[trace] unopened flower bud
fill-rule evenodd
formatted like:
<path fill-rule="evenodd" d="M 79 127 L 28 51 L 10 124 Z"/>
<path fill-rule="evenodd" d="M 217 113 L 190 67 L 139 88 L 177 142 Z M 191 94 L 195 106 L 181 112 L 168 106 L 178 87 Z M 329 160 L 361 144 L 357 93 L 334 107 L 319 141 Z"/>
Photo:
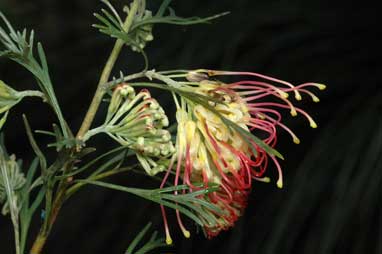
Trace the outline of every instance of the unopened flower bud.
<path fill-rule="evenodd" d="M 162 140 L 165 142 L 167 142 L 171 140 L 171 135 L 167 130 L 162 136 Z"/>
<path fill-rule="evenodd" d="M 143 147 L 144 146 L 145 138 L 143 137 L 138 137 L 136 143 L 138 146 Z"/>
<path fill-rule="evenodd" d="M 146 41 L 152 41 L 154 38 L 152 34 L 147 34 L 147 36 L 145 38 Z"/>
<path fill-rule="evenodd" d="M 165 114 L 164 116 L 161 120 L 161 123 L 163 127 L 165 127 L 169 126 L 169 121 L 167 116 Z"/>
<path fill-rule="evenodd" d="M 150 109 L 154 109 L 154 110 L 159 108 L 160 107 L 158 102 L 154 99 L 152 99 L 150 103 Z"/>
<path fill-rule="evenodd" d="M 161 152 L 162 151 L 158 148 L 154 148 L 154 150 L 153 155 L 157 157 L 160 156 Z"/>
<path fill-rule="evenodd" d="M 188 72 L 186 76 L 186 79 L 191 82 L 199 82 L 204 80 L 208 80 L 208 75 L 207 75 L 204 73 L 197 72 L 193 71 L 189 72 Z"/>
<path fill-rule="evenodd" d="M 120 90 L 119 90 L 121 95 L 125 97 L 134 98 L 135 96 L 135 92 L 134 88 L 126 84 L 122 85 L 124 86 L 121 86 Z"/>
<path fill-rule="evenodd" d="M 151 126 L 153 123 L 153 119 L 152 118 L 148 116 L 149 117 L 145 117 L 145 125 L 146 125 L 150 126 L 151 129 Z"/>
<path fill-rule="evenodd" d="M 150 92 L 146 89 L 142 89 L 140 92 L 140 94 L 144 95 L 143 96 L 143 100 L 144 98 L 145 100 L 151 98 L 151 96 Z"/>
<path fill-rule="evenodd" d="M 154 152 L 154 148 L 151 146 L 145 146 L 144 149 L 143 148 L 145 154 L 152 154 Z"/>
<path fill-rule="evenodd" d="M 154 115 L 154 119 L 157 120 L 161 119 L 163 115 L 159 113 L 155 113 Z"/>

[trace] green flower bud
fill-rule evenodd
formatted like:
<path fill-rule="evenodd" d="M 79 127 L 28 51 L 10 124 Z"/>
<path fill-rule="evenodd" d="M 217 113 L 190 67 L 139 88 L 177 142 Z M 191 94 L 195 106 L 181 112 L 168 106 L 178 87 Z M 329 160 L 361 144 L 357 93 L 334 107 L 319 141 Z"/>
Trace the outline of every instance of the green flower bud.
<path fill-rule="evenodd" d="M 167 116 L 165 114 L 161 121 L 161 125 L 164 127 L 168 127 L 169 125 L 169 121 Z"/>
<path fill-rule="evenodd" d="M 138 27 L 129 33 L 132 42 L 131 43 L 127 43 L 131 48 L 132 50 L 136 52 L 140 52 L 145 48 L 146 44 L 154 39 L 152 32 L 153 25 L 151 24 L 145 24 Z M 136 22 L 144 21 L 145 20 L 149 18 L 152 18 L 152 12 L 147 10 L 146 10 L 143 16 L 139 17 L 136 17 Z"/>
<path fill-rule="evenodd" d="M 144 137 L 138 137 L 137 142 L 136 141 L 137 146 L 143 147 L 144 145 Z"/>
<path fill-rule="evenodd" d="M 154 153 L 154 148 L 151 146 L 146 146 L 145 148 L 144 146 L 143 153 L 149 155 Z"/>
<path fill-rule="evenodd" d="M 119 91 L 122 96 L 127 97 L 130 99 L 133 99 L 135 96 L 135 91 L 131 86 L 127 85 L 123 85 L 123 87 L 122 85 Z"/>

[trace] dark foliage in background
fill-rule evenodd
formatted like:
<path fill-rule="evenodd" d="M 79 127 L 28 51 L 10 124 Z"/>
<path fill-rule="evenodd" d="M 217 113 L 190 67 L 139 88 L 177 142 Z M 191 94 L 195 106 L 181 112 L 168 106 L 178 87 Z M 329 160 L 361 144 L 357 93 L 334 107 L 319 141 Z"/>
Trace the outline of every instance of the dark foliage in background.
<path fill-rule="evenodd" d="M 306 1 L 247 0 L 184 1 L 179 0 L 173 2 L 178 14 L 185 16 L 204 15 L 230 10 L 232 14 L 215 21 L 212 25 L 182 28 L 163 25 L 154 29 L 155 40 L 148 48 L 147 52 L 151 60 L 151 67 L 160 70 L 171 68 L 210 68 L 254 71 L 282 78 L 297 84 L 306 81 L 320 82 L 328 85 L 328 89 L 320 94 L 321 101 L 318 105 L 307 101 L 304 107 L 318 120 L 319 128 L 313 131 L 299 118 L 291 119 L 289 124 L 302 138 L 301 145 L 294 145 L 285 134 L 277 147 L 287 159 L 283 163 L 286 182 L 284 189 L 278 190 L 275 185 L 258 183 L 253 190 L 245 216 L 240 219 L 235 228 L 210 241 L 204 239 L 202 235 L 193 234 L 191 240 L 175 239 L 175 253 L 333 253 L 382 253 L 382 97 L 381 56 L 377 7 L 373 5 L 316 0 Z M 30 27 L 35 29 L 39 40 L 44 42 L 57 95 L 67 119 L 77 129 L 93 94 L 101 69 L 112 46 L 111 40 L 90 27 L 96 21 L 91 14 L 100 8 L 99 1 L 1 0 L 0 9 L 7 14 L 16 27 Z M 137 232 L 151 219 L 158 230 L 162 229 L 159 207 L 125 194 L 89 186 L 65 205 L 52 233 L 45 253 L 122 253 Z M 55 117 L 39 103 L 28 101 L 12 112 L 5 130 L 8 149 L 27 162 L 31 161 L 32 152 L 21 124 L 21 113 L 26 111 L 34 129 L 47 129 Z M 33 81 L 28 74 L 9 62 L 0 61 L 0 78 L 19 89 L 29 86 Z M 1 217 L 0 224 L 0 253 L 13 253 L 11 225 Z M 143 64 L 139 55 L 127 53 L 122 55 L 116 70 L 124 68 L 125 73 L 138 70 Z M 128 175 L 114 179 L 121 184 L 134 185 L 147 182 L 147 178 Z M 97 142 L 107 149 L 112 143 L 100 137 Z M 158 94 L 165 104 L 168 97 Z M 151 1 L 152 6 L 157 6 L 160 1 Z M 149 180 L 147 184 L 154 186 L 158 184 Z M 38 227 L 36 218 L 35 232 Z"/>

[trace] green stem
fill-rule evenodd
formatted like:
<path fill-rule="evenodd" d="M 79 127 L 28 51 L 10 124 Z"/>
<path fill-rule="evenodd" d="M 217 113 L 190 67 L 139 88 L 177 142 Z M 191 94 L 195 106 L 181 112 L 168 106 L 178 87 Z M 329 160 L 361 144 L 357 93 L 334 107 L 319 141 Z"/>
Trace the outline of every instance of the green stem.
<path fill-rule="evenodd" d="M 11 170 L 7 168 L 7 163 L 4 158 L 2 152 L 2 150 L 0 150 L 0 176 L 3 180 L 3 186 L 6 196 L 8 202 L 9 212 L 11 216 L 11 220 L 13 225 L 14 233 L 16 254 L 21 254 L 20 236 L 19 215 L 19 210 L 17 202 L 17 197 L 14 191 L 13 186 L 10 179 Z"/>
<path fill-rule="evenodd" d="M 90 128 L 103 97 L 107 89 L 105 89 L 104 85 L 108 80 L 124 44 L 122 40 L 118 39 L 115 44 L 111 53 L 102 72 L 95 94 L 87 112 L 76 137 L 81 140 L 86 133 L 87 133 Z M 44 224 L 31 249 L 31 254 L 40 254 L 46 242 L 47 238 L 61 208 L 66 199 L 68 188 L 68 182 L 64 178 L 57 189 L 57 194 L 51 207 L 50 214 L 47 214 Z M 132 25 L 139 6 L 140 0 L 135 0 L 132 4 L 128 15 L 123 26 L 124 31 L 127 33 Z M 73 168 L 68 169 L 69 171 Z"/>
<path fill-rule="evenodd" d="M 49 182 L 47 186 L 47 193 L 45 194 L 46 202 L 46 215 L 42 226 L 39 233 L 36 238 L 31 249 L 30 254 L 40 254 L 45 244 L 50 232 L 53 225 L 56 220 L 58 213 L 62 206 L 64 201 L 65 193 L 67 189 L 68 184 L 67 179 L 62 179 L 57 189 L 57 192 L 53 200 L 53 190 L 54 186 Z M 64 168 L 64 172 L 72 170 L 73 166 L 73 162 L 69 162 Z"/>
<path fill-rule="evenodd" d="M 106 91 L 105 87 L 103 86 L 109 79 L 112 70 L 114 66 L 124 44 L 124 40 L 118 39 L 115 44 L 111 54 L 106 64 L 98 83 L 97 89 L 94 96 L 86 115 L 79 130 L 77 134 L 77 139 L 82 139 L 85 134 L 90 128 L 103 97 Z M 132 3 L 130 11 L 123 25 L 123 28 L 126 34 L 128 32 L 133 23 L 134 18 L 137 12 L 139 5 L 140 0 L 134 0 L 134 2 Z"/>
<path fill-rule="evenodd" d="M 50 214 L 52 205 L 53 198 L 53 194 L 52 187 L 50 187 L 48 186 L 45 198 L 45 212 L 47 217 L 49 214 Z M 42 231 L 44 232 L 48 232 L 49 225 L 48 221 L 49 221 L 48 216 L 47 219 L 45 219 L 42 227 Z"/>
<path fill-rule="evenodd" d="M 15 242 L 16 254 L 21 254 L 20 236 L 19 226 L 19 222 L 18 219 L 14 213 L 11 213 L 12 221 L 14 229 Z"/>
<path fill-rule="evenodd" d="M 18 92 L 18 95 L 21 97 L 39 97 L 43 99 L 45 99 L 45 97 L 44 93 L 40 92 L 41 91 L 31 90 L 24 90 L 26 91 L 22 91 Z"/>
<path fill-rule="evenodd" d="M 34 243 L 30 252 L 30 254 L 40 254 L 45 244 L 47 239 L 47 235 L 39 234 Z"/>
<path fill-rule="evenodd" d="M 146 77 L 145 73 L 148 71 L 142 71 L 142 72 L 131 74 L 120 78 L 106 83 L 103 85 L 104 89 L 109 89 L 111 88 L 117 84 L 140 78 L 142 78 Z"/>
<path fill-rule="evenodd" d="M 101 126 L 87 131 L 82 138 L 82 141 L 85 142 L 93 136 L 105 131 L 105 129 L 104 125 Z"/>

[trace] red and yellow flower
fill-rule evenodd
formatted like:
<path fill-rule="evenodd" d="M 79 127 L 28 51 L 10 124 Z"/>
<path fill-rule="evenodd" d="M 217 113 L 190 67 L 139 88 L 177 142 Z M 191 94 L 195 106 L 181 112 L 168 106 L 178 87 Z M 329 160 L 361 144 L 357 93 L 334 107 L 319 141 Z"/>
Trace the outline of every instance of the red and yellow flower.
<path fill-rule="evenodd" d="M 316 124 L 310 115 L 294 105 L 288 98 L 290 93 L 294 94 L 296 100 L 302 100 L 302 94 L 308 94 L 315 102 L 319 101 L 318 97 L 306 88 L 316 87 L 320 89 L 325 89 L 324 85 L 313 83 L 307 83 L 295 86 L 287 82 L 256 73 L 197 70 L 183 74 L 189 82 L 182 82 L 182 90 L 193 93 L 210 99 L 207 104 L 199 104 L 187 99 L 181 98 L 181 103 L 177 102 L 178 107 L 177 114 L 178 129 L 176 147 L 176 160 L 174 185 L 187 184 L 192 192 L 201 188 L 194 183 L 203 183 L 205 188 L 214 183 L 219 186 L 218 191 L 210 193 L 202 198 L 216 205 L 224 211 L 224 215 L 218 215 L 211 211 L 217 222 L 213 225 L 206 224 L 204 228 L 208 237 L 212 237 L 233 226 L 235 222 L 241 215 L 247 203 L 247 198 L 252 186 L 252 179 L 267 182 L 271 180 L 263 175 L 269 166 L 269 162 L 273 162 L 278 172 L 277 186 L 281 188 L 283 184 L 281 167 L 275 155 L 269 154 L 256 142 L 248 140 L 235 129 L 228 125 L 226 120 L 235 124 L 246 132 L 251 132 L 262 138 L 262 142 L 273 149 L 276 145 L 279 127 L 288 132 L 296 144 L 300 142 L 294 132 L 283 123 L 283 119 L 279 109 L 289 109 L 292 117 L 300 113 L 306 118 L 312 128 L 317 128 Z M 260 78 L 261 80 L 246 80 L 230 83 L 226 83 L 209 79 L 218 76 L 246 76 Z M 162 206 L 167 238 L 167 242 L 171 243 L 165 211 Z M 189 233 L 185 228 L 177 211 L 178 222 L 185 236 L 189 237 Z M 168 173 L 163 180 L 162 186 L 167 181 Z M 178 77 L 183 75 L 174 75 Z"/>

